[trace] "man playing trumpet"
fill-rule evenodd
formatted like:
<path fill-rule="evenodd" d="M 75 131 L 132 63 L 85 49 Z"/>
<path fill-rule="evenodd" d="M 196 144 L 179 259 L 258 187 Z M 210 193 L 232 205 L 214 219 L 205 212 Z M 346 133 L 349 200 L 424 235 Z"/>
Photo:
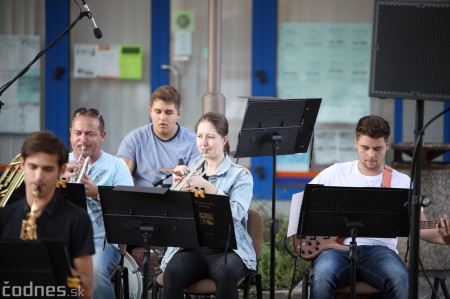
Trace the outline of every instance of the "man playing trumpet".
<path fill-rule="evenodd" d="M 29 229 L 34 230 L 24 239 L 62 239 L 72 263 L 73 269 L 72 275 L 80 277 L 81 281 L 80 295 L 84 298 L 90 298 L 92 293 L 93 272 L 92 265 L 92 257 L 94 250 L 92 226 L 86 212 L 55 193 L 57 177 L 64 173 L 68 156 L 64 143 L 56 136 L 49 132 L 36 132 L 29 135 L 23 144 L 21 152 L 21 168 L 24 172 L 24 178 L 26 189 L 26 197 L 0 209 L 0 240 L 23 239 L 22 233 L 22 223 L 24 219 Z"/>
<path fill-rule="evenodd" d="M 102 146 L 106 135 L 105 124 L 102 116 L 97 109 L 91 108 L 80 108 L 74 111 L 72 123 L 70 129 L 70 140 L 73 151 L 69 155 L 69 162 L 64 177 L 70 183 L 73 176 L 83 176 L 75 179 L 75 181 L 84 184 L 86 195 L 86 200 L 88 212 L 91 220 L 94 233 L 94 240 L 96 252 L 93 258 L 94 276 L 94 285 L 93 294 L 94 298 L 114 298 L 114 291 L 109 274 L 119 263 L 121 258 L 117 243 L 113 244 L 105 243 L 105 230 L 100 202 L 98 186 L 113 186 L 122 185 L 133 186 L 133 181 L 131 175 L 124 161 L 103 151 Z M 90 165 L 83 164 L 87 158 Z M 87 173 L 81 169 L 88 169 Z"/>

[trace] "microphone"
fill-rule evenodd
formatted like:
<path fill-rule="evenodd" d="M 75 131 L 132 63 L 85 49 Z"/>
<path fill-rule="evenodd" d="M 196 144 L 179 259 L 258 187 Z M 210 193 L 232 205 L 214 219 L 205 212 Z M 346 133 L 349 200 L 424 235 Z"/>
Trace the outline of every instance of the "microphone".
<path fill-rule="evenodd" d="M 103 35 L 101 30 L 98 28 L 90 10 L 85 0 L 82 0 L 83 5 L 87 13 L 88 18 L 91 19 L 92 23 L 93 23 L 94 27 L 93 31 L 96 38 L 98 39 L 102 38 Z"/>
<path fill-rule="evenodd" d="M 166 175 L 161 177 L 160 179 L 152 183 L 153 187 L 156 187 L 162 184 L 164 181 L 165 180 L 173 175 L 173 173 L 170 173 Z M 179 159 L 178 161 L 178 165 L 184 165 L 184 163 L 183 159 Z"/>
<path fill-rule="evenodd" d="M 156 187 L 162 184 L 164 180 L 165 180 L 171 176 L 172 176 L 173 173 L 170 173 L 166 175 L 161 177 L 160 179 L 152 184 L 154 188 L 155 187 Z"/>

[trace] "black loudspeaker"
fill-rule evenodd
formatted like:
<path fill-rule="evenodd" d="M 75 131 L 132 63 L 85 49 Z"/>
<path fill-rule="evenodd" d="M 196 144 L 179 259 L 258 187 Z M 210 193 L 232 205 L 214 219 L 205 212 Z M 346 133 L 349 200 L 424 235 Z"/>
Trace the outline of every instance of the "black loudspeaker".
<path fill-rule="evenodd" d="M 371 66 L 369 96 L 385 98 L 398 97 L 406 99 L 437 100 L 450 100 L 450 1 L 443 2 L 417 1 L 389 1 L 375 0 Z"/>

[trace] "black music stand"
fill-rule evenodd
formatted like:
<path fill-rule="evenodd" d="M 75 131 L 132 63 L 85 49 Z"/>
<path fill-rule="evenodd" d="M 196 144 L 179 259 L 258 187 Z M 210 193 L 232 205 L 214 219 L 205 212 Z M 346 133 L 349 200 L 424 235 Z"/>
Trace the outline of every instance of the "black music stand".
<path fill-rule="evenodd" d="M 368 237 L 389 238 L 409 235 L 408 196 L 409 189 L 385 188 L 335 187 L 311 184 L 306 184 L 299 221 L 298 234 L 302 236 L 348 236 L 352 238 L 349 250 L 349 258 L 351 262 L 351 298 L 356 298 L 355 290 L 356 274 L 357 246 L 356 237 Z"/>
<path fill-rule="evenodd" d="M 74 183 L 69 183 L 64 181 L 64 182 L 58 185 L 57 184 L 56 192 L 57 192 L 63 197 L 67 200 L 71 202 L 75 205 L 78 206 L 87 212 L 86 196 L 84 184 Z"/>
<path fill-rule="evenodd" d="M 304 153 L 308 150 L 319 108 L 321 103 L 321 99 L 288 99 L 284 100 L 272 97 L 250 97 L 248 100 L 245 114 L 241 130 L 238 137 L 238 143 L 235 157 L 273 156 L 272 195 L 271 245 L 270 258 L 270 298 L 274 299 L 275 279 L 275 237 L 278 232 L 278 221 L 276 218 L 276 186 L 276 156 L 298 153 Z"/>
<path fill-rule="evenodd" d="M 51 296 L 65 296 L 73 294 L 67 286 L 67 278 L 71 275 L 70 270 L 70 261 L 62 241 L 56 240 L 36 240 L 31 241 L 15 240 L 2 240 L 0 243 L 0 250 L 3 254 L 0 255 L 0 280 L 4 285 L 0 286 L 3 288 L 7 285 L 11 288 L 17 285 L 24 292 L 21 296 L 25 295 L 33 298 Z M 42 294 L 42 288 L 46 293 Z"/>
<path fill-rule="evenodd" d="M 107 239 L 109 243 L 133 244 L 143 244 L 144 250 L 144 274 L 143 278 L 144 298 L 148 297 L 148 273 L 150 245 L 155 245 L 163 247 L 173 246 L 174 247 L 195 248 L 206 246 L 214 248 L 237 248 L 234 233 L 234 229 L 229 200 L 227 196 L 205 194 L 205 200 L 194 197 L 194 193 L 189 192 L 171 191 L 166 188 L 142 187 L 119 186 L 115 188 L 100 188 L 100 193 L 102 209 Z M 213 223 L 207 222 L 212 219 Z"/>
<path fill-rule="evenodd" d="M 57 182 L 56 192 L 69 201 L 87 211 L 85 188 L 83 184 L 71 183 L 66 182 L 63 180 Z M 10 199 L 7 203 L 7 205 L 12 204 L 12 203 L 24 198 L 26 195 L 26 190 L 25 183 L 22 183 L 19 188 L 14 191 Z"/>

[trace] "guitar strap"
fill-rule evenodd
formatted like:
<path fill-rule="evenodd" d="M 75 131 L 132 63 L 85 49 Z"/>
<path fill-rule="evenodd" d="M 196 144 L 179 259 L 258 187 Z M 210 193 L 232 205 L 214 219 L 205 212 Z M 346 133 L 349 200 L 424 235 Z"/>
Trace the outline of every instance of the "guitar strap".
<path fill-rule="evenodd" d="M 390 188 L 391 186 L 392 172 L 392 168 L 389 166 L 385 164 L 384 167 L 383 172 L 383 176 L 381 186 L 384 188 Z"/>

